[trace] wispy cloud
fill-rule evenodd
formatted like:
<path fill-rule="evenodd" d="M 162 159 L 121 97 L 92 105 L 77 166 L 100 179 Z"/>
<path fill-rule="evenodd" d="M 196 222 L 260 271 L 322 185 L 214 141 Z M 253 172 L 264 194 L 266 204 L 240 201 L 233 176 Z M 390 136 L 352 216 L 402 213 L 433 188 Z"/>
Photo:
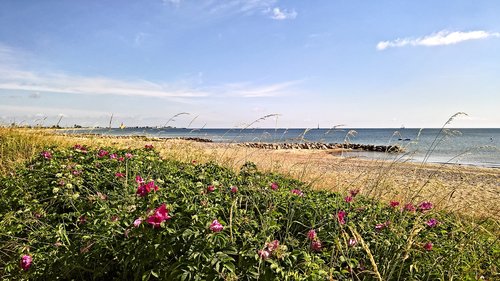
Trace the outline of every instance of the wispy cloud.
<path fill-rule="evenodd" d="M 168 83 L 143 80 L 138 79 L 134 80 L 129 79 L 125 80 L 105 77 L 75 75 L 63 72 L 41 71 L 34 71 L 22 66 L 16 62 L 17 53 L 15 49 L 0 44 L 0 90 L 27 91 L 31 92 L 30 98 L 39 98 L 41 93 L 60 93 L 94 95 L 109 95 L 165 98 L 173 101 L 184 102 L 198 98 L 211 97 L 222 97 L 226 96 L 247 98 L 252 97 L 268 97 L 287 94 L 292 86 L 300 81 L 292 81 L 276 83 L 258 84 L 248 82 L 216 85 L 206 85 L 202 83 L 200 73 L 195 83 L 182 80 Z"/>
<path fill-rule="evenodd" d="M 185 5 L 186 6 L 194 5 L 204 11 L 208 11 L 209 14 L 228 15 L 252 15 L 259 14 L 276 20 L 295 19 L 299 13 L 294 10 L 290 10 L 283 8 L 277 6 L 279 0 L 232 0 L 222 1 L 206 0 L 192 1 L 192 2 L 185 0 L 162 0 L 165 6 L 166 5 L 178 7 Z"/>
<path fill-rule="evenodd" d="M 218 89 L 218 91 L 221 91 L 224 96 L 240 97 L 249 98 L 260 98 L 267 97 L 286 96 L 294 94 L 296 91 L 293 87 L 303 82 L 303 80 L 293 80 L 284 82 L 262 85 L 255 85 L 252 83 L 237 83 L 227 84 Z"/>
<path fill-rule="evenodd" d="M 298 13 L 294 10 L 289 11 L 285 9 L 283 9 L 283 10 L 278 7 L 276 7 L 272 9 L 271 14 L 271 18 L 277 20 L 294 19 L 297 17 Z"/>
<path fill-rule="evenodd" d="M 276 0 L 244 0 L 218 1 L 206 0 L 204 7 L 212 13 L 224 12 L 225 13 L 232 13 L 255 14 L 253 13 L 269 10 L 272 5 L 278 1 Z"/>
<path fill-rule="evenodd" d="M 491 32 L 479 30 L 477 31 L 466 31 L 468 32 L 457 31 L 452 32 L 444 30 L 439 32 L 428 35 L 423 37 L 413 38 L 408 38 L 398 39 L 391 41 L 381 41 L 377 44 L 376 48 L 379 50 L 384 50 L 388 48 L 411 46 L 426 46 L 428 47 L 433 46 L 450 45 L 459 43 L 464 41 L 485 39 L 493 37 L 500 37 L 500 33 L 496 32 Z"/>

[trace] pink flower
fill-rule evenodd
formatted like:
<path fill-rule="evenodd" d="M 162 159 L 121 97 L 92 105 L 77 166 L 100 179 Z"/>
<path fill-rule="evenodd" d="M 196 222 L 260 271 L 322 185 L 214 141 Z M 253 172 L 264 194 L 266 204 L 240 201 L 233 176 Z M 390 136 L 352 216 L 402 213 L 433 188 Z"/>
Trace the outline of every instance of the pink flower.
<path fill-rule="evenodd" d="M 73 175 L 77 176 L 83 173 L 83 171 L 73 170 L 72 173 Z"/>
<path fill-rule="evenodd" d="M 271 183 L 270 188 L 273 190 L 277 190 L 279 187 L 277 183 L 276 182 L 272 182 L 274 183 Z"/>
<path fill-rule="evenodd" d="M 290 193 L 292 193 L 301 197 L 305 196 L 304 195 L 303 192 L 298 189 L 294 189 L 290 191 L 292 192 Z"/>
<path fill-rule="evenodd" d="M 145 185 L 140 185 L 137 189 L 136 194 L 140 196 L 140 197 L 144 197 L 149 193 L 148 190 L 147 190 Z"/>
<path fill-rule="evenodd" d="M 349 203 L 352 202 L 353 198 L 352 196 L 347 196 L 344 198 L 345 202 Z"/>
<path fill-rule="evenodd" d="M 117 160 L 120 162 L 122 162 L 126 159 L 125 158 L 121 156 L 121 158 L 120 156 Z"/>
<path fill-rule="evenodd" d="M 381 231 L 383 229 L 388 227 L 390 223 L 390 221 L 386 221 L 385 223 L 380 224 L 376 224 L 375 228 L 377 231 Z"/>
<path fill-rule="evenodd" d="M 152 150 L 154 148 L 152 144 L 146 144 L 145 147 L 146 150 Z"/>
<path fill-rule="evenodd" d="M 433 204 L 430 202 L 427 201 L 420 203 L 418 207 L 418 210 L 421 211 L 425 211 L 429 210 L 433 208 Z"/>
<path fill-rule="evenodd" d="M 32 264 L 32 257 L 29 255 L 23 255 L 20 261 L 20 266 L 23 270 L 28 271 Z"/>
<path fill-rule="evenodd" d="M 145 184 L 143 183 L 138 186 L 136 193 L 137 194 L 141 197 L 143 197 L 145 196 L 153 190 L 156 191 L 160 190 L 159 189 L 154 183 L 154 181 L 151 181 Z"/>
<path fill-rule="evenodd" d="M 270 254 L 267 250 L 259 250 L 258 253 L 259 257 L 263 260 L 265 260 L 269 258 Z"/>
<path fill-rule="evenodd" d="M 266 244 L 267 248 L 267 250 L 271 253 L 277 249 L 278 249 L 279 245 L 279 241 L 278 240 L 274 240 L 271 242 Z"/>
<path fill-rule="evenodd" d="M 312 230 L 309 230 L 307 234 L 307 238 L 310 240 L 314 240 L 317 236 L 316 231 L 314 229 L 310 229 Z"/>
<path fill-rule="evenodd" d="M 355 246 L 357 244 L 357 240 L 354 238 L 350 238 L 348 242 L 348 245 L 351 247 Z"/>
<path fill-rule="evenodd" d="M 361 190 L 357 189 L 355 190 L 350 190 L 350 192 L 349 190 L 350 196 L 355 197 L 356 197 L 356 196 L 359 192 Z"/>
<path fill-rule="evenodd" d="M 120 172 L 116 172 L 118 173 L 115 173 L 115 177 L 120 178 L 121 178 L 125 177 L 125 174 Z"/>
<path fill-rule="evenodd" d="M 50 160 L 52 157 L 51 153 L 47 151 L 43 151 L 42 153 L 41 151 L 41 156 L 45 158 L 46 159 Z"/>
<path fill-rule="evenodd" d="M 110 159 L 116 159 L 117 158 L 117 154 L 114 153 L 109 155 Z"/>
<path fill-rule="evenodd" d="M 192 160 L 192 164 L 196 164 L 198 162 L 196 160 Z"/>
<path fill-rule="evenodd" d="M 424 246 L 424 249 L 427 251 L 431 251 L 433 247 L 433 244 L 431 242 L 427 242 Z"/>
<path fill-rule="evenodd" d="M 75 144 L 73 148 L 75 148 L 73 149 L 81 152 L 86 153 L 87 153 L 87 149 L 86 147 L 79 144 Z"/>
<path fill-rule="evenodd" d="M 160 190 L 159 189 L 159 187 L 154 184 L 154 181 L 151 181 L 146 184 L 145 183 L 145 187 L 148 193 L 153 190 L 156 191 Z"/>
<path fill-rule="evenodd" d="M 171 218 L 168 214 L 168 209 L 167 211 L 166 207 L 164 203 L 161 205 L 155 210 L 154 214 L 147 218 L 146 222 L 152 225 L 154 229 L 155 228 L 159 228 L 160 227 L 162 222 L 170 219 Z"/>
<path fill-rule="evenodd" d="M 426 222 L 427 225 L 432 228 L 433 227 L 435 227 L 439 222 L 439 221 L 433 218 L 430 219 L 430 220 Z"/>
<path fill-rule="evenodd" d="M 399 206 L 401 204 L 397 201 L 390 201 L 390 206 L 394 208 L 395 207 Z"/>
<path fill-rule="evenodd" d="M 322 245 L 320 240 L 315 240 L 311 242 L 310 247 L 313 251 L 318 252 L 320 252 L 322 248 Z"/>
<path fill-rule="evenodd" d="M 211 185 L 210 184 L 207 188 L 207 192 L 211 192 L 215 191 L 215 186 Z"/>
<path fill-rule="evenodd" d="M 337 217 L 340 224 L 345 224 L 346 222 L 345 223 L 345 218 L 347 214 L 345 211 L 340 211 L 337 213 Z"/>
<path fill-rule="evenodd" d="M 135 179 L 135 181 L 139 184 L 143 184 L 144 182 L 143 178 L 141 176 L 137 175 Z"/>
<path fill-rule="evenodd" d="M 126 154 L 125 152 L 125 156 L 127 159 L 131 159 L 133 156 L 133 154 L 127 152 Z"/>
<path fill-rule="evenodd" d="M 210 228 L 210 230 L 214 232 L 219 232 L 223 230 L 223 226 L 217 221 L 219 220 L 215 220 L 211 223 Z"/>
<path fill-rule="evenodd" d="M 237 193 L 238 191 L 238 187 L 236 186 L 232 186 L 230 190 L 232 194 L 233 193 Z"/>
<path fill-rule="evenodd" d="M 133 226 L 137 228 L 142 223 L 142 219 L 140 218 L 136 219 L 133 223 Z"/>
<path fill-rule="evenodd" d="M 410 212 L 414 212 L 416 210 L 415 207 L 412 203 L 407 203 L 404 207 L 403 209 Z"/>
<path fill-rule="evenodd" d="M 102 158 L 103 157 L 108 155 L 109 153 L 108 151 L 104 150 L 103 151 L 102 149 L 98 151 L 98 157 Z"/>

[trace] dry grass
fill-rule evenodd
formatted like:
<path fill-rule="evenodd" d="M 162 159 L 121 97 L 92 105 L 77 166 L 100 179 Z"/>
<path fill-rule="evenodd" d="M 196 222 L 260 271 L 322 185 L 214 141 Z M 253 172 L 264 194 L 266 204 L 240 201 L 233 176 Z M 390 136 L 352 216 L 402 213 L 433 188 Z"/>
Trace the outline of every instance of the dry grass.
<path fill-rule="evenodd" d="M 293 150 L 266 150 L 243 147 L 230 144 L 198 143 L 179 140 L 166 140 L 132 137 L 121 138 L 54 134 L 52 130 L 0 128 L 0 171 L 3 175 L 13 172 L 19 164 L 30 159 L 45 147 L 56 146 L 71 146 L 77 143 L 93 147 L 110 146 L 121 148 L 137 148 L 152 143 L 162 156 L 185 162 L 195 161 L 200 162 L 213 161 L 237 171 L 247 160 L 256 163 L 260 170 L 281 173 L 306 182 L 315 188 L 347 193 L 348 190 L 359 189 L 362 194 L 388 201 L 395 200 L 403 202 L 428 200 L 434 202 L 436 207 L 476 217 L 491 217 L 498 221 L 500 212 L 500 169 L 471 167 L 452 165 L 422 164 L 357 159 L 341 157 L 339 151 Z"/>

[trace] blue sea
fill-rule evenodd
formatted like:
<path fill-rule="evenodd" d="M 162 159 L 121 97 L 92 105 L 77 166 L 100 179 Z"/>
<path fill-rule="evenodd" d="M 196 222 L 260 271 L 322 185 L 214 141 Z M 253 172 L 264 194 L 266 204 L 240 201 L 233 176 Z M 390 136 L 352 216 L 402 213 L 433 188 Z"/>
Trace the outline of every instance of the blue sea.
<path fill-rule="evenodd" d="M 182 137 L 193 137 L 210 139 L 215 142 L 298 142 L 351 143 L 381 145 L 399 145 L 406 148 L 405 154 L 391 155 L 378 152 L 353 152 L 345 153 L 344 156 L 372 159 L 386 159 L 391 160 L 395 158 L 404 161 L 472 165 L 500 168 L 500 128 L 488 129 L 416 129 L 410 128 L 388 129 L 347 129 L 343 128 L 329 129 L 198 129 L 172 128 L 98 128 L 96 129 L 78 129 L 65 131 L 69 133 L 87 133 L 122 136 L 143 136 L 167 138 Z"/>

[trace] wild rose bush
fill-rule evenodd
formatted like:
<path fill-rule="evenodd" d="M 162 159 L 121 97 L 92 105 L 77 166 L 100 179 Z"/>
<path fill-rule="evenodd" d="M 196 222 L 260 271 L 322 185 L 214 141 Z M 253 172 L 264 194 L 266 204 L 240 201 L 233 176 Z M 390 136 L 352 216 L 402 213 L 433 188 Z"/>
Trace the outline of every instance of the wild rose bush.
<path fill-rule="evenodd" d="M 345 194 L 311 190 L 303 183 L 277 175 L 260 173 L 253 163 L 246 163 L 238 174 L 214 164 L 181 163 L 160 158 L 152 146 L 132 151 L 77 146 L 67 150 L 46 149 L 39 157 L 15 174 L 0 179 L 0 277 L 9 280 L 114 280 L 331 280 L 410 280 L 456 279 L 461 280 L 493 279 L 498 277 L 499 244 L 496 236 L 481 226 L 471 224 L 459 217 L 432 211 L 432 202 L 393 202 L 384 205 L 359 196 L 357 189 Z"/>

